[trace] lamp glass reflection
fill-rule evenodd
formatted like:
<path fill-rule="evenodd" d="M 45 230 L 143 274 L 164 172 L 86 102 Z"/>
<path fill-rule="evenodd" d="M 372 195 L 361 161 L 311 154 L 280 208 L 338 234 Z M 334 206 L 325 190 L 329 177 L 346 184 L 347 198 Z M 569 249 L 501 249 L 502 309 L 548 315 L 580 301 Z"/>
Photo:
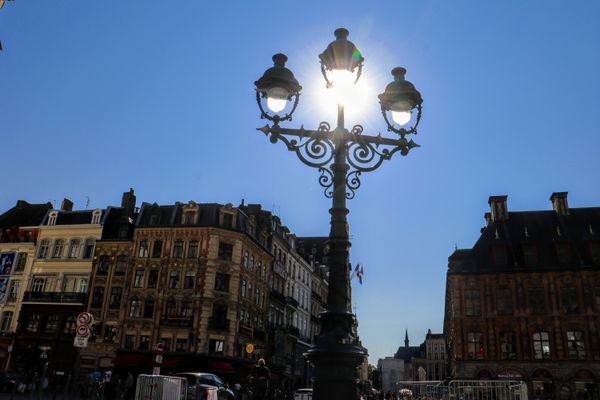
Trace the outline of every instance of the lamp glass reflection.
<path fill-rule="evenodd" d="M 267 95 L 267 105 L 270 110 L 276 113 L 280 112 L 286 107 L 288 99 L 289 93 L 286 89 L 279 87 L 275 87 L 268 90 Z"/>
<path fill-rule="evenodd" d="M 410 120 L 412 115 L 411 111 L 391 111 L 392 118 L 394 122 L 401 126 L 407 124 Z"/>

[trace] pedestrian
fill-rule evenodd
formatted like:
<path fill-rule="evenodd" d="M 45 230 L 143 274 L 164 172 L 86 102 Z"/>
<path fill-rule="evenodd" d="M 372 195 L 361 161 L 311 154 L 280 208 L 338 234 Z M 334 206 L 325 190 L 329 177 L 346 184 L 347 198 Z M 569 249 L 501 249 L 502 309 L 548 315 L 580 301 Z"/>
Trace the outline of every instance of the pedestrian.
<path fill-rule="evenodd" d="M 133 394 L 133 389 L 134 379 L 132 374 L 130 370 L 125 381 L 125 400 L 133 398 L 134 392 Z"/>
<path fill-rule="evenodd" d="M 263 358 L 259 358 L 257 366 L 255 364 L 252 375 L 254 384 L 253 396 L 253 400 L 263 400 L 267 399 L 267 395 L 269 387 L 270 379 L 270 372 Z"/>

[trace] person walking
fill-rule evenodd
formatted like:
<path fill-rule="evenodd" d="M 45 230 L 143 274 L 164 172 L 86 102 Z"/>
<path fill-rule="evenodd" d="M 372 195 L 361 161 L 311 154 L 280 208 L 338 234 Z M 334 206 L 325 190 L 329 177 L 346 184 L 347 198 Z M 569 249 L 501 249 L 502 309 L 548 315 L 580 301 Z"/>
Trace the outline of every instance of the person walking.
<path fill-rule="evenodd" d="M 260 358 L 257 365 L 255 365 L 253 371 L 252 375 L 254 384 L 253 400 L 266 400 L 269 387 L 270 379 L 270 371 L 266 365 L 264 358 Z"/>

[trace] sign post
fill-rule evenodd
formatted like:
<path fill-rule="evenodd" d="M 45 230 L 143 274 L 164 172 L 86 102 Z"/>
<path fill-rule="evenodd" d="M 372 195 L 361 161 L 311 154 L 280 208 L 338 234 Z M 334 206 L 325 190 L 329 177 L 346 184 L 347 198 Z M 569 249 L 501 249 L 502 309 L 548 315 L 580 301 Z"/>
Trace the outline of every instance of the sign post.
<path fill-rule="evenodd" d="M 89 337 L 91 333 L 91 329 L 90 327 L 93 322 L 93 317 L 91 313 L 85 312 L 81 312 L 77 318 L 76 335 L 74 339 L 74 346 L 79 348 L 83 348 L 87 347 Z"/>
<path fill-rule="evenodd" d="M 155 350 L 156 356 L 155 354 L 154 362 L 153 375 L 160 375 L 160 368 L 161 366 L 163 361 L 164 345 L 161 341 L 155 346 Z"/>

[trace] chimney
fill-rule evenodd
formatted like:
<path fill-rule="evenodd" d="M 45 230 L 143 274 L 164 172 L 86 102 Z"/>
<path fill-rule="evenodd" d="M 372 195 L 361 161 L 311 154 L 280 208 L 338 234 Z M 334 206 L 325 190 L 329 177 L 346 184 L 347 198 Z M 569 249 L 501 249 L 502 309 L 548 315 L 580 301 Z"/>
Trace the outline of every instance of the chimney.
<path fill-rule="evenodd" d="M 488 202 L 490 206 L 491 214 L 491 221 L 496 222 L 494 221 L 506 220 L 508 219 L 507 198 L 506 194 L 499 196 L 490 196 Z"/>
<path fill-rule="evenodd" d="M 133 188 L 129 188 L 131 189 L 128 192 L 124 192 L 122 198 L 121 206 L 125 211 L 126 215 L 129 217 L 133 217 L 135 212 L 136 198 Z"/>
<path fill-rule="evenodd" d="M 64 198 L 61 204 L 61 208 L 59 208 L 63 211 L 72 211 L 74 203 L 68 199 L 66 198 Z"/>
<path fill-rule="evenodd" d="M 568 202 L 567 198 L 568 192 L 555 192 L 551 194 L 550 200 L 553 206 L 553 209 L 558 215 L 563 216 L 569 215 L 569 211 Z"/>

